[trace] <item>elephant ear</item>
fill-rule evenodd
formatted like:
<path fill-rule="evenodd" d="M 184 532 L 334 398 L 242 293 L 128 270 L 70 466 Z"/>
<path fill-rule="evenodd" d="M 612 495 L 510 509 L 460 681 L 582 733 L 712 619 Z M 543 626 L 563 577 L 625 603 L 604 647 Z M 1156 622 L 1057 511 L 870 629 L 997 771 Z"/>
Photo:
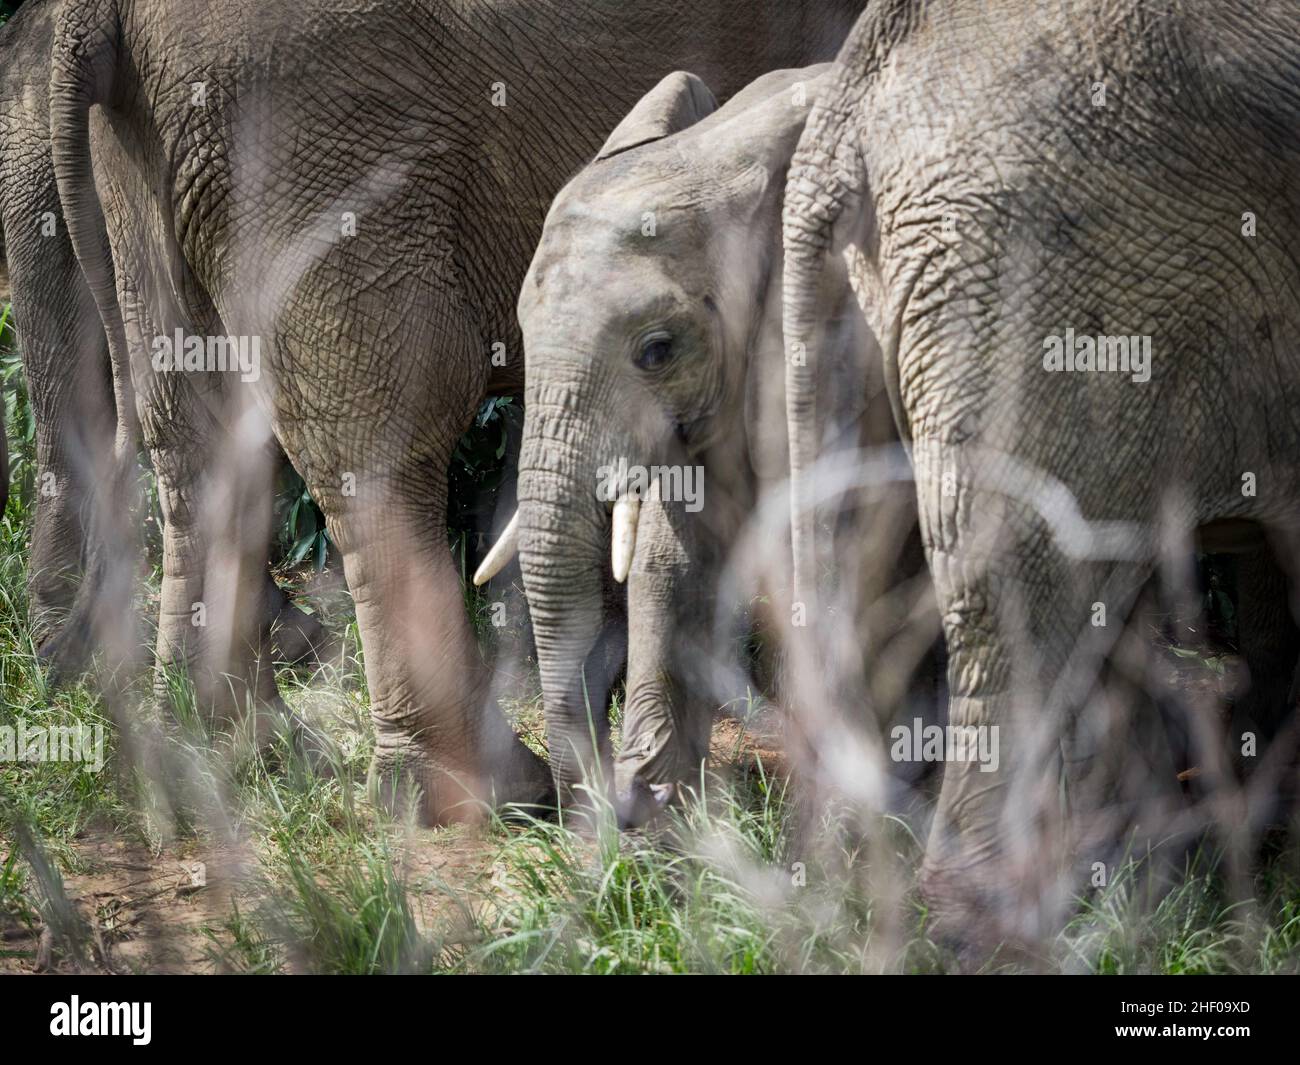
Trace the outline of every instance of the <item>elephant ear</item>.
<path fill-rule="evenodd" d="M 634 147 L 669 136 L 693 125 L 717 110 L 717 102 L 707 85 L 695 75 L 684 71 L 677 71 L 665 77 L 639 101 L 613 131 L 597 155 L 597 160 L 603 160 Z"/>

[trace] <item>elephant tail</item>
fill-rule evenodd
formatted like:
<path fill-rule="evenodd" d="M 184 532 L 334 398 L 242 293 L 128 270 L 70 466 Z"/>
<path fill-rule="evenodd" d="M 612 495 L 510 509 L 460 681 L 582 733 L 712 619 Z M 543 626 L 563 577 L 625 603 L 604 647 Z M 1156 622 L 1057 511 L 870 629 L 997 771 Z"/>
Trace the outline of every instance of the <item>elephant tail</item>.
<path fill-rule="evenodd" d="M 86 4 L 68 5 L 59 18 L 51 61 L 50 96 L 51 150 L 60 203 L 73 249 L 110 341 L 125 351 L 124 332 L 105 220 L 95 186 L 90 145 L 89 117 L 92 106 L 111 102 L 121 36 L 120 21 L 115 0 L 92 0 Z"/>
<path fill-rule="evenodd" d="M 10 470 L 7 443 L 7 434 L 5 422 L 5 405 L 2 394 L 0 394 L 0 518 L 2 518 L 7 507 L 9 495 L 9 474 Z M 0 218 L 0 279 L 4 279 L 3 289 L 6 295 L 0 299 L 0 316 L 7 325 L 10 312 L 8 294 L 8 266 L 5 254 L 5 246 L 2 217 Z M 0 340 L 2 340 L 4 329 L 0 327 Z"/>
<path fill-rule="evenodd" d="M 812 616 L 815 597 L 815 489 L 813 481 L 821 436 L 816 415 L 817 362 L 835 357 L 830 327 L 834 302 L 842 295 L 830 281 L 829 258 L 859 236 L 868 197 L 866 169 L 860 137 L 862 100 L 896 45 L 916 29 L 924 7 L 909 0 L 880 0 L 868 6 L 839 52 L 826 86 L 814 104 L 788 172 L 783 207 L 783 325 L 786 354 L 786 406 L 790 469 L 791 533 L 794 567 L 793 600 L 804 604 L 806 615 Z"/>
<path fill-rule="evenodd" d="M 819 103 L 814 108 L 789 170 L 783 209 L 784 272 L 783 277 L 783 326 L 785 346 L 786 414 L 789 449 L 791 528 L 793 559 L 793 599 L 811 613 L 815 595 L 815 490 L 812 483 L 821 435 L 817 424 L 817 359 L 830 354 L 828 341 L 829 309 L 826 298 L 828 259 L 837 244 L 837 230 L 863 196 L 862 169 L 845 116 Z"/>
<path fill-rule="evenodd" d="M 4 421 L 4 404 L 0 401 L 0 517 L 2 517 L 8 504 L 10 480 L 9 473 L 10 467 L 9 462 L 7 440 L 7 433 Z"/>
<path fill-rule="evenodd" d="M 106 644 L 105 634 L 128 631 L 135 543 L 128 515 L 134 444 L 137 437 L 127 363 L 127 344 L 107 226 L 95 183 L 90 136 L 90 111 L 96 105 L 110 106 L 114 100 L 123 31 L 116 0 L 87 0 L 83 3 L 64 5 L 55 30 L 49 87 L 50 147 L 59 200 L 67 233 L 84 281 L 101 320 L 115 372 L 118 431 L 113 455 L 93 478 L 82 577 L 72 608 L 58 635 L 41 649 L 52 687 L 71 679 L 86 667 L 95 648 Z"/>

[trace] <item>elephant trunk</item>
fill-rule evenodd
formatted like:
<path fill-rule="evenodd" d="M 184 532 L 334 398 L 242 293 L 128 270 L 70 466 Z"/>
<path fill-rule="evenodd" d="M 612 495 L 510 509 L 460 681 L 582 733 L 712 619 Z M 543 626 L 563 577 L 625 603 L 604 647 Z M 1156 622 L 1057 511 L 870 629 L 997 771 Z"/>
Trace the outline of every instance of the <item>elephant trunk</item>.
<path fill-rule="evenodd" d="M 677 796 L 679 785 L 697 782 L 701 765 L 707 757 L 712 718 L 708 679 L 701 668 L 708 643 L 708 577 L 716 560 L 696 538 L 697 528 L 684 508 L 662 501 L 659 482 L 652 485 L 641 516 L 637 560 L 628 584 L 628 659 L 621 748 L 614 764 L 614 787 L 620 824 L 629 827 L 646 823 Z"/>
<path fill-rule="evenodd" d="M 605 504 L 597 497 L 595 469 L 589 450 L 555 427 L 572 423 L 573 410 L 552 410 L 536 400 L 526 408 L 525 435 L 520 464 L 518 530 L 519 557 L 534 632 L 545 707 L 550 760 L 561 803 L 572 802 L 578 785 L 594 784 L 598 767 L 602 781 L 609 754 L 606 698 L 613 671 L 598 653 L 605 648 L 604 577 L 610 556 L 610 522 Z"/>

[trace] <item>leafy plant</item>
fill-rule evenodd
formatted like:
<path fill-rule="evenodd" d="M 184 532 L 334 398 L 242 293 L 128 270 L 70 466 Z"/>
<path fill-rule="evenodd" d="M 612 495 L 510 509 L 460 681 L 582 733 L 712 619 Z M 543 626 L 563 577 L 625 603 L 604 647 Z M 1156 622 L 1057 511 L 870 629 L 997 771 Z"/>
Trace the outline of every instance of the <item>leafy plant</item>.
<path fill-rule="evenodd" d="M 289 566 L 297 566 L 308 558 L 312 559 L 315 570 L 319 572 L 324 569 L 332 544 L 327 531 L 323 514 L 300 475 L 290 467 L 286 467 L 277 493 L 278 543 L 282 564 Z"/>
<path fill-rule="evenodd" d="M 495 497 L 505 477 L 511 438 L 522 429 L 522 407 L 512 396 L 486 398 L 469 428 L 456 444 L 449 468 L 448 539 L 463 563 L 468 539 L 487 526 L 495 501 Z M 302 478 L 291 468 L 285 468 L 277 494 L 278 547 L 281 564 L 295 567 L 310 558 L 317 572 L 323 569 L 333 548 L 323 514 Z"/>
<path fill-rule="evenodd" d="M 0 393 L 2 397 L 5 428 L 9 443 L 9 469 L 5 472 L 9 478 L 11 493 L 24 508 L 31 501 L 35 474 L 35 425 L 28 397 L 12 315 L 12 306 L 6 302 L 0 309 Z"/>
<path fill-rule="evenodd" d="M 490 397 L 483 402 L 472 424 L 456 445 L 450 466 L 448 517 L 449 536 L 453 544 L 461 533 L 474 534 L 487 527 L 495 504 L 495 496 L 505 477 L 511 439 L 522 431 L 523 408 L 512 396 Z"/>

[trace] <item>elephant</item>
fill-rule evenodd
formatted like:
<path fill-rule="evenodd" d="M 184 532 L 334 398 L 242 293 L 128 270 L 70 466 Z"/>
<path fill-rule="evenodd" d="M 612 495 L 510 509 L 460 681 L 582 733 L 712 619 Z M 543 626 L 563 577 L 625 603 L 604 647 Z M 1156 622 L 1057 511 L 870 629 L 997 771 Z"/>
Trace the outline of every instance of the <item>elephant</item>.
<path fill-rule="evenodd" d="M 53 165 L 49 124 L 48 71 L 58 17 L 68 0 L 32 0 L 0 29 L 0 104 L 0 231 L 13 289 L 15 320 L 21 332 L 24 368 L 36 426 L 36 499 L 29 559 L 28 602 L 32 641 L 56 682 L 79 674 L 93 651 L 126 632 L 119 655 L 133 656 L 135 633 L 105 608 L 105 598 L 128 605 L 135 565 L 106 565 L 104 559 L 136 558 L 139 551 L 125 512 L 118 509 L 123 488 L 136 478 L 140 433 L 129 376 L 123 372 L 115 380 L 104 326 L 76 258 L 60 206 Z M 264 600 L 255 607 L 275 660 L 293 662 L 306 657 L 323 636 L 318 622 L 291 604 L 267 571 L 264 577 Z M 112 157 L 101 150 L 96 157 L 97 173 L 111 172 Z M 86 571 L 96 574 L 82 585 Z"/>
<path fill-rule="evenodd" d="M 1000 734 L 1000 768 L 988 774 L 972 761 L 948 761 L 928 839 L 920 886 L 947 924 L 969 936 L 1034 934 L 1085 881 L 1074 879 L 1077 831 L 1090 812 L 1082 786 L 1105 737 L 1084 701 L 1137 593 L 1171 556 L 1193 544 L 1267 538 L 1284 570 L 1296 575 L 1300 297 L 1293 255 L 1300 217 L 1300 54 L 1275 42 L 1300 40 L 1300 11 L 1294 4 L 1168 7 L 1139 4 L 888 0 L 870 5 L 852 32 L 810 117 L 789 171 L 784 207 L 786 387 L 795 597 L 818 617 L 816 478 L 820 360 L 832 358 L 819 301 L 828 263 L 854 248 L 863 309 L 882 350 L 894 416 L 912 457 L 923 538 L 948 648 L 949 723 Z M 1056 817 L 1062 773 L 1072 812 L 1064 832 Z"/>
<path fill-rule="evenodd" d="M 709 739 L 713 688 L 702 649 L 730 604 L 718 599 L 729 549 L 785 479 L 780 265 L 781 207 L 786 168 L 829 64 L 765 74 L 720 108 L 703 80 L 684 71 L 671 74 L 640 100 L 611 134 L 598 155 L 555 199 L 520 295 L 519 316 L 527 355 L 524 440 L 521 447 L 517 544 L 538 652 L 553 771 L 564 788 L 592 787 L 609 757 L 607 720 L 588 714 L 589 661 L 601 629 L 601 575 L 607 571 L 628 586 L 629 648 L 622 745 L 613 763 L 614 795 L 623 823 L 644 821 L 698 775 Z M 843 275 L 831 313 L 838 329 L 837 349 L 855 353 L 826 389 L 842 399 L 826 421 L 839 447 L 885 446 L 896 440 L 882 388 L 865 386 L 863 319 Z M 925 570 L 915 535 L 909 550 L 844 563 L 858 581 L 874 581 L 880 593 Z M 876 528 L 916 528 L 909 485 L 873 500 Z M 938 636 L 937 618 L 922 606 L 913 622 L 910 675 Z M 659 471 L 650 484 L 615 483 L 623 470 Z M 864 539 L 862 527 L 840 539 L 845 557 Z M 863 637 L 861 623 L 846 634 L 854 655 Z M 894 616 L 869 645 L 897 634 Z M 872 704 L 896 703 L 877 689 Z"/>
<path fill-rule="evenodd" d="M 86 506 L 109 480 L 108 468 L 116 451 L 119 420 L 105 335 L 93 299 L 83 280 L 61 215 L 50 152 L 48 100 L 48 68 L 56 22 L 64 0 L 37 0 L 24 6 L 0 31 L 0 223 L 13 293 L 14 319 L 22 335 L 25 372 L 35 421 L 37 474 L 28 589 L 33 641 L 40 649 L 71 610 L 84 555 Z"/>
<path fill-rule="evenodd" d="M 195 1 L 91 0 L 63 13 L 50 77 L 54 170 L 75 250 L 110 336 L 125 335 L 139 414 L 160 484 L 170 565 L 164 576 L 160 658 L 186 642 L 190 610 L 218 595 L 229 604 L 249 598 L 258 552 L 248 529 L 228 526 L 216 538 L 197 516 L 213 491 L 242 498 L 272 442 L 280 444 L 326 514 L 356 604 L 377 743 L 371 782 L 376 795 L 433 823 L 467 815 L 477 800 L 546 802 L 551 774 L 517 739 L 490 698 L 444 540 L 447 469 L 454 443 L 486 394 L 518 391 L 524 364 L 511 309 L 550 198 L 636 98 L 668 71 L 689 63 L 729 95 L 766 70 L 832 56 L 862 3 L 649 2 L 633 8 L 607 0 L 558 5 L 479 1 L 451 10 L 431 0 L 309 0 L 301 5 L 242 6 L 236 18 Z M 90 172 L 87 115 L 96 103 L 132 173 L 101 210 Z M 260 358 L 255 380 L 217 369 L 212 320 Z M 175 371 L 165 347 L 177 328 L 201 350 L 192 370 Z M 261 701 L 274 696 L 264 675 L 229 662 L 222 672 L 245 678 L 239 697 Z M 204 561 L 218 545 L 226 558 L 219 587 Z M 102 254 L 107 232 L 116 271 Z"/>

